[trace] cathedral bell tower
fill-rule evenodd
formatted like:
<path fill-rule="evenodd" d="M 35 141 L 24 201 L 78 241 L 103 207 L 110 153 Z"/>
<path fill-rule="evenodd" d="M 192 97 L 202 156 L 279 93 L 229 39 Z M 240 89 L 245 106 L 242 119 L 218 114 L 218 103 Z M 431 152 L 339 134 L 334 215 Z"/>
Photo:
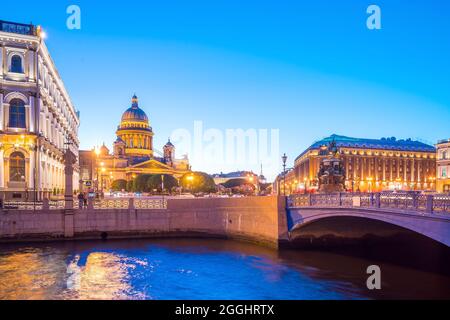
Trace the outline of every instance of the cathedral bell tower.
<path fill-rule="evenodd" d="M 163 150 L 164 160 L 167 165 L 172 166 L 173 166 L 175 155 L 175 149 L 174 145 L 170 142 L 170 138 L 167 143 L 164 145 Z"/>

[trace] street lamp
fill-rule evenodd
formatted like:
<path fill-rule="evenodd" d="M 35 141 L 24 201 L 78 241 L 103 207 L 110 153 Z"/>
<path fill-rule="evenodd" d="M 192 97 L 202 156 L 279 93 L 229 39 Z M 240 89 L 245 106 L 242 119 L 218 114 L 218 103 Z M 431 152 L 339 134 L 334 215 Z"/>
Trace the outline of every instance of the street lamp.
<path fill-rule="evenodd" d="M 283 193 L 285 197 L 286 195 L 286 183 L 285 185 L 286 179 L 286 166 L 287 156 L 285 152 L 282 157 L 283 165 Z"/>

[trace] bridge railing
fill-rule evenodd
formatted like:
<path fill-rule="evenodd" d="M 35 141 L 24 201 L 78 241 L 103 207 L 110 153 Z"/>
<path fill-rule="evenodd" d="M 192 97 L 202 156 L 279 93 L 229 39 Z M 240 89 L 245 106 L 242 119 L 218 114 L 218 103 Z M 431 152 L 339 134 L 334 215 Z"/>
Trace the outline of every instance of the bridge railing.
<path fill-rule="evenodd" d="M 318 194 L 296 194 L 288 197 L 288 207 L 356 207 L 379 208 L 390 208 L 402 210 L 417 211 L 431 213 L 450 213 L 450 195 L 438 194 L 430 195 L 414 193 L 404 193 L 383 192 L 379 193 L 340 193 Z"/>

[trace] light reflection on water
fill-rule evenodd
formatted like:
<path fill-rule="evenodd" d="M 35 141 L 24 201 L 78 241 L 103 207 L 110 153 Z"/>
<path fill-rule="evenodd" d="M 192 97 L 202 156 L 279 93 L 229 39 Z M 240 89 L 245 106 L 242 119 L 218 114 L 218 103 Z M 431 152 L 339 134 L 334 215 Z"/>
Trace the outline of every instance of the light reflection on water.
<path fill-rule="evenodd" d="M 289 251 L 279 252 L 247 244 L 222 240 L 121 240 L 102 242 L 82 242 L 10 245 L 0 245 L 0 299 L 331 299 L 406 298 L 449 297 L 450 280 L 445 277 L 386 265 L 381 268 L 387 276 L 383 278 L 384 291 L 378 293 L 370 292 L 365 288 L 366 275 L 365 268 L 372 262 L 359 259 L 326 253 Z M 410 277 L 420 284 L 413 295 L 409 281 Z"/>

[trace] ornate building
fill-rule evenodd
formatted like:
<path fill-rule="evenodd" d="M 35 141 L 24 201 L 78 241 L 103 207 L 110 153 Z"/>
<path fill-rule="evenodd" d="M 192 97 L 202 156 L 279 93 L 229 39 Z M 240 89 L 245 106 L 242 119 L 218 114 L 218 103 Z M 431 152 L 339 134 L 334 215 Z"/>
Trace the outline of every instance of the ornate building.
<path fill-rule="evenodd" d="M 131 102 L 131 106 L 123 113 L 120 124 L 116 132 L 117 138 L 113 146 L 112 155 L 109 149 L 103 144 L 100 148 L 89 151 L 80 151 L 80 159 L 82 186 L 84 190 L 96 188 L 103 190 L 108 190 L 114 180 L 119 180 L 121 179 L 129 181 L 141 174 L 168 174 L 178 178 L 190 171 L 190 167 L 189 162 L 186 156 L 182 159 L 175 159 L 175 147 L 169 140 L 163 148 L 163 152 L 160 154 L 154 150 L 153 143 L 153 131 L 146 113 L 139 107 L 138 98 L 134 95 Z"/>
<path fill-rule="evenodd" d="M 43 34 L 40 27 L 29 25 L 0 21 L 0 196 L 7 199 L 22 200 L 40 199 L 53 194 L 62 194 L 65 185 L 64 172 L 65 167 L 63 157 L 66 148 L 71 148 L 74 154 L 78 155 L 78 138 L 79 116 L 73 105 L 43 40 Z M 79 171 L 76 164 L 73 180 L 74 185 L 78 185 Z"/>
<path fill-rule="evenodd" d="M 327 156 L 325 151 L 330 142 L 335 141 L 345 170 L 345 190 L 361 191 L 404 190 L 436 190 L 436 149 L 432 146 L 417 141 L 407 140 L 397 140 L 393 138 L 371 139 L 362 139 L 333 135 L 315 143 L 296 158 L 293 170 L 286 175 L 286 189 L 290 192 L 300 192 L 306 189 L 310 190 L 318 188 L 318 174 L 322 159 Z"/>
<path fill-rule="evenodd" d="M 437 178 L 436 182 L 437 188 L 437 192 L 442 193 L 450 193 L 450 139 L 447 140 L 443 140 L 438 142 L 436 146 L 437 150 Z"/>

